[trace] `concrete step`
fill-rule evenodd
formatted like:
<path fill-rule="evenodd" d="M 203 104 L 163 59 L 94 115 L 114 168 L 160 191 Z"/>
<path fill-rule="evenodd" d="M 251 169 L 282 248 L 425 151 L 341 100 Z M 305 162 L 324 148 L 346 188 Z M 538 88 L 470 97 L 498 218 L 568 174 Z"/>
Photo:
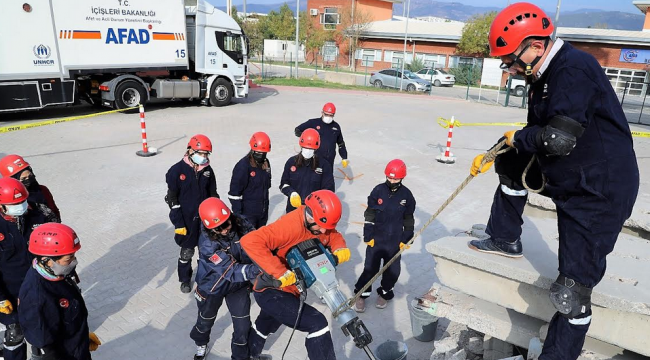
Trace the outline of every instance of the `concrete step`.
<path fill-rule="evenodd" d="M 466 243 L 473 238 L 466 236 L 444 237 L 428 244 L 426 249 L 433 254 L 436 263 L 436 275 L 444 285 L 470 295 L 543 321 L 550 321 L 555 311 L 548 299 L 548 289 L 558 274 L 557 250 L 558 246 L 556 220 L 526 217 L 523 231 L 524 258 L 513 259 L 482 253 L 469 249 Z M 592 298 L 594 317 L 589 333 L 589 337 L 650 357 L 650 349 L 647 338 L 650 333 L 650 276 L 650 242 L 630 235 L 621 234 L 613 253 L 608 258 L 608 269 L 604 279 L 594 290 Z M 480 218 L 481 209 L 471 210 L 466 219 Z M 472 227 L 468 223 L 467 230 Z"/>

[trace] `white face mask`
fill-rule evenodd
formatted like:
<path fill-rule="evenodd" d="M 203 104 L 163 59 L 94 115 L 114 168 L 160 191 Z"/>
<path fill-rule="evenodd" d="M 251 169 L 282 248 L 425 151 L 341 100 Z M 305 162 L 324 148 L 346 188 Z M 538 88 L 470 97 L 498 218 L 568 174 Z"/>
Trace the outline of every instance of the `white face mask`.
<path fill-rule="evenodd" d="M 333 122 L 333 116 L 323 115 L 322 120 L 327 124 L 329 124 Z"/>
<path fill-rule="evenodd" d="M 6 215 L 12 216 L 15 217 L 21 216 L 27 211 L 28 207 L 27 201 L 22 202 L 22 203 L 14 205 L 5 205 L 6 209 Z"/>
<path fill-rule="evenodd" d="M 310 159 L 313 157 L 315 150 L 313 149 L 302 148 L 301 152 L 302 156 L 306 159 Z"/>
<path fill-rule="evenodd" d="M 198 154 L 199 153 L 196 153 L 192 154 L 191 158 L 193 162 L 199 165 L 202 165 L 206 163 L 207 162 L 207 158 L 203 156 Z"/>

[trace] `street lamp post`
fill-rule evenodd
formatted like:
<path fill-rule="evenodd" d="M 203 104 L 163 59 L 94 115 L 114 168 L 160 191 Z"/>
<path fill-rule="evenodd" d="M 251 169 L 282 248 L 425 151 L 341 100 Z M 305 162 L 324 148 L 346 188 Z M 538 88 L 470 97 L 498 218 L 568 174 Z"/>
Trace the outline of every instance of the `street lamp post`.
<path fill-rule="evenodd" d="M 406 59 L 407 39 L 408 33 L 408 27 L 410 11 L 410 0 L 407 1 L 406 20 L 405 29 L 404 40 L 403 57 L 402 61 L 401 74 L 402 75 L 400 81 L 400 91 L 402 91 L 403 83 L 404 72 Z"/>
<path fill-rule="evenodd" d="M 298 79 L 299 75 L 298 65 L 299 49 L 299 0 L 296 0 L 296 25 L 295 46 L 295 51 L 296 55 L 295 62 L 296 75 L 296 79 Z"/>
<path fill-rule="evenodd" d="M 559 22 L 559 16 L 560 12 L 561 0 L 558 0 L 556 11 L 556 13 L 554 25 L 554 30 L 551 38 L 554 42 L 556 38 L 556 34 Z"/>

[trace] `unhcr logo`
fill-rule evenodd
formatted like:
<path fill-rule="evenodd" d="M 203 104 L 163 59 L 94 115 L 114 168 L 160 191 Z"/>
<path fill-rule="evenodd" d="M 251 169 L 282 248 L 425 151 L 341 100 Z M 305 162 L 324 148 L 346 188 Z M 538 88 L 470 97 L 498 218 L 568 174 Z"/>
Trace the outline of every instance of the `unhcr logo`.
<path fill-rule="evenodd" d="M 54 65 L 54 60 L 48 60 L 51 55 L 51 51 L 50 47 L 42 44 L 41 44 L 39 45 L 34 46 L 33 50 L 34 54 L 38 59 L 37 60 L 33 60 L 33 64 L 38 66 L 41 65 Z"/>

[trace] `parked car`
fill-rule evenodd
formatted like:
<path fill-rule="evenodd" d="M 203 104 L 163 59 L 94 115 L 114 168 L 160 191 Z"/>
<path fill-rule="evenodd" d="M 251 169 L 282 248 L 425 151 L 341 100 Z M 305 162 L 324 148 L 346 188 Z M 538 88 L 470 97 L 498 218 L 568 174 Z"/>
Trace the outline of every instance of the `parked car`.
<path fill-rule="evenodd" d="M 511 80 L 510 87 L 511 94 L 515 96 L 522 97 L 524 96 L 527 84 L 526 83 L 523 76 L 518 75 L 514 75 Z"/>
<path fill-rule="evenodd" d="M 400 81 L 402 81 L 402 88 L 408 91 L 430 91 L 431 87 L 431 82 L 421 79 L 412 72 L 407 70 L 404 71 L 404 77 L 399 69 L 385 69 L 378 72 L 372 73 L 370 78 L 370 82 L 373 86 L 382 88 L 383 87 L 400 88 Z"/>
<path fill-rule="evenodd" d="M 455 76 L 450 74 L 445 71 L 440 69 L 424 68 L 415 73 L 419 78 L 432 82 L 434 86 L 438 87 L 441 86 L 453 86 L 455 83 Z"/>

